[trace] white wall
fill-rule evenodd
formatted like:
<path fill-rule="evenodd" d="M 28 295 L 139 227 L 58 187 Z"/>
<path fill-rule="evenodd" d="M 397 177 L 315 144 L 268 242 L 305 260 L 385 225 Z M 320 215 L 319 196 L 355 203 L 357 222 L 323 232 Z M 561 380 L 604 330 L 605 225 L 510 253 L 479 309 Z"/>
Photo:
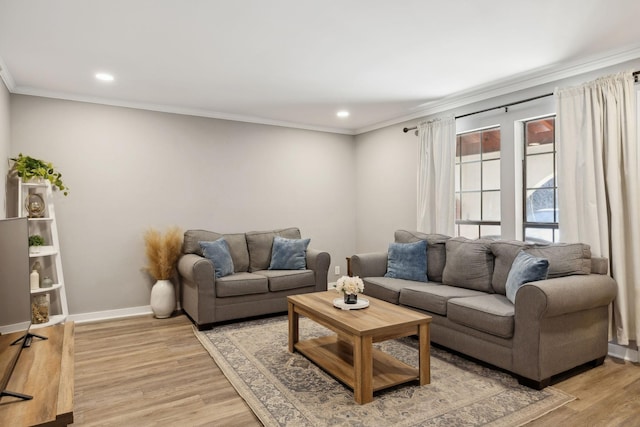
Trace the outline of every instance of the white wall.
<path fill-rule="evenodd" d="M 56 207 L 67 294 L 71 314 L 111 310 L 148 305 L 151 280 L 142 270 L 145 262 L 142 234 L 149 225 L 161 229 L 174 224 L 184 229 L 199 228 L 223 232 L 237 232 L 299 226 L 303 236 L 312 238 L 310 247 L 328 251 L 333 259 L 328 280 L 335 281 L 334 266 L 339 264 L 346 273 L 346 257 L 355 251 L 355 209 L 354 142 L 351 136 L 244 123 L 18 95 L 11 95 L 11 155 L 21 152 L 53 162 L 63 174 L 63 182 L 71 188 L 69 197 L 56 195 Z"/>
<path fill-rule="evenodd" d="M 0 79 L 0 178 L 1 176 L 0 182 L 2 185 L 2 191 L 0 191 L 0 218 L 6 218 L 6 191 L 3 190 L 6 188 L 6 179 L 8 171 L 8 159 L 10 155 L 10 95 L 2 79 Z"/>

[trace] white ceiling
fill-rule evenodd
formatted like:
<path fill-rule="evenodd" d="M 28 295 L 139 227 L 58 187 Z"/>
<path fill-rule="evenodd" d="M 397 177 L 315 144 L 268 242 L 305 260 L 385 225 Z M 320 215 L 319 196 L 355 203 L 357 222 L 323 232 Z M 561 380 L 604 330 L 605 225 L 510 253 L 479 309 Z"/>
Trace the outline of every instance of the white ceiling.
<path fill-rule="evenodd" d="M 12 93 L 30 94 L 253 122 L 292 126 L 352 134 L 423 115 L 428 108 L 458 97 L 520 79 L 540 82 L 555 72 L 640 58 L 640 0 L 627 0 L 189 0 L 0 0 L 0 74 Z M 112 73 L 116 80 L 109 84 L 95 80 L 94 74 L 101 71 Z M 344 108 L 352 113 L 347 119 L 337 118 L 335 113 Z"/>

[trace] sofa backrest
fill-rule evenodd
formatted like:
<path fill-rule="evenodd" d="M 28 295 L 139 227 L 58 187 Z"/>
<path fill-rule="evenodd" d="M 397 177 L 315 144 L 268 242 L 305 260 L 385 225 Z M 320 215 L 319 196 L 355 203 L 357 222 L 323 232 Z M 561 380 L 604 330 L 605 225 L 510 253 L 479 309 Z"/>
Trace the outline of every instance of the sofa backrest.
<path fill-rule="evenodd" d="M 300 239 L 301 235 L 300 230 L 295 227 L 266 231 L 252 231 L 246 233 L 246 239 L 249 255 L 249 271 L 251 272 L 268 269 L 270 264 L 274 237 L 277 236 L 290 239 Z"/>
<path fill-rule="evenodd" d="M 592 267 L 590 246 L 582 243 L 563 243 L 535 244 L 512 240 L 498 240 L 491 243 L 491 250 L 495 258 L 495 263 L 492 285 L 496 293 L 505 294 L 505 287 L 508 275 L 512 264 L 519 251 L 522 250 L 534 256 L 547 259 L 549 263 L 548 278 L 553 278 L 573 275 L 590 274 Z"/>
<path fill-rule="evenodd" d="M 201 241 L 214 241 L 222 237 L 224 237 L 228 245 L 234 266 L 234 272 L 247 272 L 249 268 L 249 251 L 248 253 L 246 238 L 244 233 L 237 233 L 223 234 L 211 231 L 203 230 L 189 230 L 184 233 L 183 247 L 182 252 L 186 254 L 195 254 L 203 256 L 203 253 L 199 243 Z"/>
<path fill-rule="evenodd" d="M 446 257 L 445 242 L 451 237 L 440 234 L 428 234 L 415 231 L 397 230 L 394 235 L 395 243 L 413 243 L 422 240 L 427 240 L 427 276 L 430 281 L 437 282 L 442 282 L 442 276 L 445 265 Z"/>
<path fill-rule="evenodd" d="M 462 237 L 455 237 L 446 241 L 446 262 L 443 274 L 443 283 L 449 285 L 491 293 L 495 293 L 492 286 L 492 280 L 494 272 L 494 262 L 495 258 L 492 253 L 490 247 L 493 241 L 488 239 L 478 239 L 472 240 Z"/>

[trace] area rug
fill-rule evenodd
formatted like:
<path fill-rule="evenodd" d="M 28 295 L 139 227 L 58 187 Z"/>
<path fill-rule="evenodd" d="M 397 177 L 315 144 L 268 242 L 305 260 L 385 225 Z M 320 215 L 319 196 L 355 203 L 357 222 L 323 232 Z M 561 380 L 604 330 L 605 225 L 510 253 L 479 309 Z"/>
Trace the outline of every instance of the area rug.
<path fill-rule="evenodd" d="M 355 403 L 352 391 L 298 353 L 288 352 L 288 328 L 286 316 L 269 318 L 218 326 L 209 331 L 201 332 L 194 329 L 195 334 L 237 391 L 265 426 L 502 426 L 518 426 L 535 419 L 571 401 L 575 398 L 551 386 L 539 391 L 520 386 L 511 375 L 478 364 L 436 347 L 431 346 L 431 384 L 421 387 L 415 382 L 374 393 L 374 402 L 363 405 Z M 417 339 L 411 337 L 374 344 L 380 349 L 413 366 L 417 366 L 418 352 Z M 300 318 L 300 340 L 332 334 L 330 331 L 306 318 Z"/>

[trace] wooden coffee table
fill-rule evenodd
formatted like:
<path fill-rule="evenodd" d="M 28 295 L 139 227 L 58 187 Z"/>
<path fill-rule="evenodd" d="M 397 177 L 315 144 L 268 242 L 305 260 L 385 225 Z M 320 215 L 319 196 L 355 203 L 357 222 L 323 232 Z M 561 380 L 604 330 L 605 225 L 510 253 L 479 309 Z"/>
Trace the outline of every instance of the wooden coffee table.
<path fill-rule="evenodd" d="M 370 301 L 369 307 L 358 310 L 341 310 L 333 306 L 333 300 L 341 296 L 333 291 L 288 296 L 289 352 L 298 351 L 334 377 L 353 389 L 355 401 L 360 404 L 371 402 L 373 398 L 373 392 L 418 379 L 420 385 L 430 384 L 430 350 L 429 327 L 431 317 L 406 308 L 367 296 L 362 296 Z M 373 343 L 417 334 L 419 338 L 419 367 L 412 367 L 373 347 Z M 307 340 L 299 342 L 299 316 L 304 316 L 334 331 L 336 335 Z"/>

